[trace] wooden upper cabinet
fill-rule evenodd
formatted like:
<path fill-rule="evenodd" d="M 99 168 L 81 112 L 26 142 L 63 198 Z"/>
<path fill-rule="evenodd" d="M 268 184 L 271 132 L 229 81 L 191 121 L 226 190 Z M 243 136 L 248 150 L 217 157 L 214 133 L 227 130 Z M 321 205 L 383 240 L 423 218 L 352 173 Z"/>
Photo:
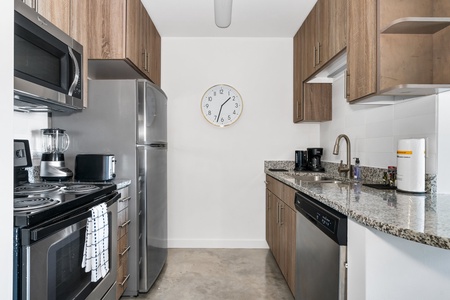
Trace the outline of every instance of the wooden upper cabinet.
<path fill-rule="evenodd" d="M 306 33 L 306 60 L 310 63 L 305 65 L 307 78 L 325 65 L 346 47 L 347 23 L 347 18 L 346 13 L 347 5 L 346 0 L 319 0 L 309 14 L 303 23 Z"/>
<path fill-rule="evenodd" d="M 450 90 L 450 70 L 448 66 L 450 59 L 450 2 L 446 0 L 348 0 L 348 35 L 347 58 L 347 101 L 353 101 L 360 100 L 374 95 L 393 96 L 407 98 L 438 93 L 443 90 Z"/>
<path fill-rule="evenodd" d="M 148 78 L 156 84 L 160 86 L 160 68 L 161 38 L 143 5 L 140 0 L 95 0 L 90 2 L 90 39 L 92 44 L 89 58 L 95 60 L 124 60 L 143 77 Z"/>
<path fill-rule="evenodd" d="M 348 7 L 347 11 L 348 21 L 347 62 L 347 77 L 346 81 L 347 85 L 346 90 L 348 102 L 376 93 L 376 68 L 377 64 L 376 47 L 377 36 L 376 31 L 376 9 L 377 5 L 376 0 L 348 0 Z"/>
<path fill-rule="evenodd" d="M 56 1 L 48 0 L 24 0 L 23 2 L 32 8 L 56 26 L 67 34 L 70 34 L 70 20 L 71 0 L 60 0 Z"/>

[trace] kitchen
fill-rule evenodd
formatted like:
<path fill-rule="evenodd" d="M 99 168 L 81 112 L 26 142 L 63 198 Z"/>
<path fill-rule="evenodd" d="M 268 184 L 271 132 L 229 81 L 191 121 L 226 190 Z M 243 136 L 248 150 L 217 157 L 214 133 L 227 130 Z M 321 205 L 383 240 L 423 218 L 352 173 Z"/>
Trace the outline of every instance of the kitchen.
<path fill-rule="evenodd" d="M 437 153 L 445 153 L 449 146 L 448 123 L 445 112 L 450 111 L 448 92 L 390 106 L 347 105 L 343 95 L 343 77 L 337 78 L 333 88 L 333 120 L 329 122 L 292 124 L 292 37 L 313 4 L 311 0 L 309 8 L 304 10 L 289 36 L 243 38 L 238 36 L 225 38 L 214 37 L 162 36 L 162 87 L 169 97 L 169 200 L 169 247 L 187 247 L 262 248 L 267 247 L 264 236 L 264 182 L 263 161 L 268 160 L 293 160 L 293 150 L 319 146 L 325 148 L 323 160 L 338 163 L 343 157 L 332 155 L 333 142 L 339 133 L 346 133 L 351 138 L 353 147 L 352 152 L 361 159 L 361 165 L 383 168 L 396 164 L 395 150 L 397 137 L 416 136 L 429 138 L 430 152 L 427 161 L 427 173 L 438 174 L 438 188 L 440 193 L 448 193 L 445 183 L 450 177 L 447 170 L 448 158 Z M 212 85 L 225 82 L 237 88 L 243 97 L 244 107 L 243 115 L 235 125 L 224 129 L 211 126 L 201 116 L 199 105 L 201 96 Z M 1 94 L 3 99 L 10 99 L 12 91 L 12 53 L 12 43 L 5 43 L 5 53 L 2 57 Z M 1 113 L 4 127 L 2 138 L 6 141 L 13 141 L 16 130 L 12 104 L 7 101 Z M 2 19 L 2 38 L 12 40 L 13 4 L 1 2 L 0 7 L 6 13 Z M 1 237 L 9 235 L 12 224 L 11 218 L 12 204 L 3 201 L 1 213 Z M 5 186 L 13 187 L 9 173 L 1 175 Z M 5 258 L 11 254 L 11 245 L 7 245 L 0 250 Z M 3 283 L 11 282 L 10 272 L 4 271 L 1 276 Z M 12 144 L 1 149 L 3 155 L 11 155 Z M 5 159 L 5 169 L 12 169 L 11 161 Z M 12 192 L 7 187 L 5 198 L 12 199 Z M 152 17 L 157 25 L 163 14 Z M 215 169 L 215 176 L 211 177 L 211 169 Z M 212 198 L 197 195 L 215 195 Z M 45 117 L 36 122 L 46 122 Z M 35 128 L 43 128 L 41 123 Z M 202 211 L 210 211 L 207 216 Z"/>

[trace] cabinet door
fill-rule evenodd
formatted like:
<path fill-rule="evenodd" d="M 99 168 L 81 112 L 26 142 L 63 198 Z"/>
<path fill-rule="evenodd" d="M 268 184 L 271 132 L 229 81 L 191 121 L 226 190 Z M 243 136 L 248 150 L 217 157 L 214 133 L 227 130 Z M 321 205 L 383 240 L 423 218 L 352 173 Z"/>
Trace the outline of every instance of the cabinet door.
<path fill-rule="evenodd" d="M 332 83 L 309 83 L 304 85 L 304 95 L 303 104 L 304 116 L 303 121 L 327 121 L 332 119 Z"/>
<path fill-rule="evenodd" d="M 126 21 L 126 57 L 136 66 L 142 70 L 141 46 L 142 42 L 142 29 L 140 17 L 142 13 L 143 6 L 140 0 L 127 0 Z"/>
<path fill-rule="evenodd" d="M 123 0 L 117 0 L 113 1 L 107 0 L 97 0 L 93 1 L 89 1 L 89 36 L 90 40 L 89 55 L 89 59 L 123 59 L 125 56 L 125 29 L 124 31 L 126 20 L 126 2 Z"/>
<path fill-rule="evenodd" d="M 305 75 L 305 79 L 311 76 L 315 72 L 317 63 L 317 47 L 316 43 L 317 37 L 316 39 L 317 33 L 317 5 L 313 7 L 310 13 L 305 20 L 302 26 L 304 26 L 305 38 L 303 44 L 302 42 L 302 47 L 304 47 L 302 62 L 304 62 L 302 68 L 304 68 Z"/>
<path fill-rule="evenodd" d="M 315 70 L 317 70 L 321 67 L 331 58 L 329 48 L 330 32 L 331 22 L 330 15 L 333 13 L 330 9 L 331 2 L 336 0 L 319 0 L 316 5 L 316 38 L 315 47 L 316 51 L 315 58 Z"/>
<path fill-rule="evenodd" d="M 351 101 L 376 93 L 377 67 L 376 69 L 377 62 L 376 43 L 377 45 L 376 20 L 377 5 L 376 0 L 348 0 L 348 5 L 347 9 L 348 15 L 347 54 L 347 100 Z"/>
<path fill-rule="evenodd" d="M 296 211 L 286 206 L 283 212 L 282 220 L 283 222 L 283 228 L 282 239 L 281 243 L 284 247 L 283 251 L 285 254 L 285 263 L 286 273 L 285 277 L 289 287 L 291 291 L 295 297 L 295 279 L 296 257 Z"/>
<path fill-rule="evenodd" d="M 56 1 L 46 0 L 35 0 L 35 7 L 36 11 L 47 19 L 56 26 L 67 34 L 70 34 L 70 16 L 71 0 L 60 0 Z"/>
<path fill-rule="evenodd" d="M 274 195 L 268 190 L 266 188 L 266 240 L 271 250 L 274 248 L 274 236 L 275 232 L 274 232 L 277 227 L 277 214 L 276 209 L 277 211 L 277 206 Z"/>
<path fill-rule="evenodd" d="M 161 38 L 158 31 L 157 31 L 156 27 L 152 21 L 149 16 L 150 24 L 150 39 L 151 39 L 149 47 L 150 51 L 149 66 L 150 78 L 156 85 L 160 86 L 161 82 Z"/>
<path fill-rule="evenodd" d="M 328 33 L 328 44 L 327 55 L 328 59 L 331 59 L 337 54 L 346 48 L 347 44 L 347 0 L 326 0 L 328 3 L 328 10 L 327 17 L 329 20 L 328 24 L 329 28 Z"/>

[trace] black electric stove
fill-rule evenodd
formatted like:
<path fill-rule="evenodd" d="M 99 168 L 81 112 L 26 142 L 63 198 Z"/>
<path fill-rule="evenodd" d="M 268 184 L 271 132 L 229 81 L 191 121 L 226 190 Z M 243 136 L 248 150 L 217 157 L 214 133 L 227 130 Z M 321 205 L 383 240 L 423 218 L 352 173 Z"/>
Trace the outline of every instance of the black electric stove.
<path fill-rule="evenodd" d="M 14 188 L 14 226 L 19 227 L 27 227 L 42 223 L 51 220 L 54 222 L 75 210 L 91 207 L 95 205 L 96 199 L 103 196 L 111 193 L 116 190 L 116 185 L 112 183 L 79 183 L 75 182 L 53 183 L 44 182 L 40 183 L 25 183 Z"/>

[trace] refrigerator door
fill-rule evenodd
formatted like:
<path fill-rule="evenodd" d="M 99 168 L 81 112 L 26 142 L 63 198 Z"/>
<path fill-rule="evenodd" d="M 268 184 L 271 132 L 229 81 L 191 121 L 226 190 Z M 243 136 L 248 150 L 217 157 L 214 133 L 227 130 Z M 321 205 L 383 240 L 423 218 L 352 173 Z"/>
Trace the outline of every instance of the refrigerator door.
<path fill-rule="evenodd" d="M 142 144 L 161 143 L 163 144 L 167 142 L 167 98 L 163 91 L 149 81 L 143 80 L 138 80 L 138 98 L 137 109 L 138 113 L 137 126 L 137 144 L 142 145 Z"/>
<path fill-rule="evenodd" d="M 141 236 L 139 242 L 140 255 L 139 286 L 139 292 L 147 292 L 157 278 L 165 263 L 167 256 L 167 150 L 164 144 L 155 147 L 138 145 L 137 149 L 138 155 L 138 180 L 137 185 L 140 208 L 139 216 L 140 220 L 140 230 Z"/>

